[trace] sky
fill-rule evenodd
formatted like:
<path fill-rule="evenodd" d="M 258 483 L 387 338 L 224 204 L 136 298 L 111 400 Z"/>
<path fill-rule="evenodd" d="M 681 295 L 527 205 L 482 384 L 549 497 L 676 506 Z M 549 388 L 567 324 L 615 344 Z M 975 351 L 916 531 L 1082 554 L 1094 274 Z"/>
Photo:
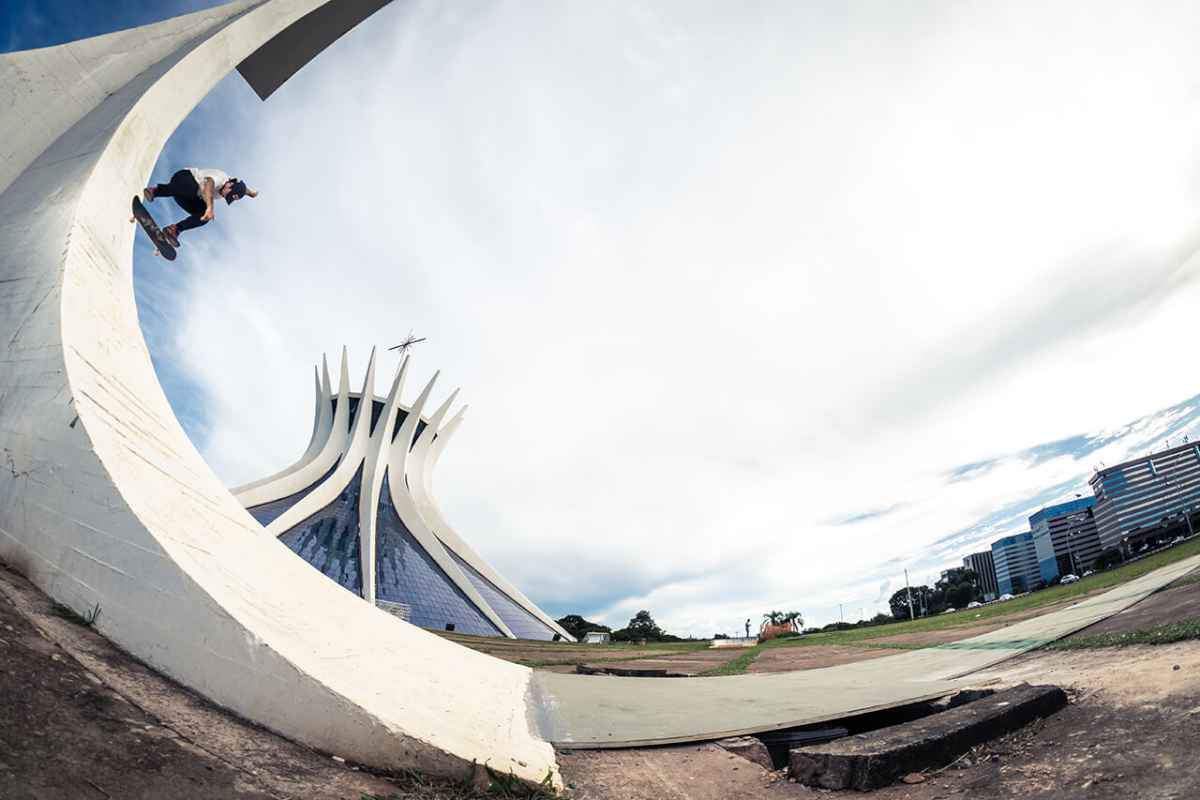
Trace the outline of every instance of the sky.
<path fill-rule="evenodd" d="M 572 612 L 619 627 L 643 607 L 673 634 L 732 633 L 770 609 L 802 611 L 808 625 L 874 615 L 905 579 L 921 584 L 997 538 L 1028 529 L 1027 517 L 1048 503 L 1088 493 L 1091 472 L 1197 434 L 1200 386 L 1188 366 L 1200 293 L 1200 53 L 1194 46 L 1200 14 L 1195 4 L 883 2 L 407 2 L 387 6 L 261 103 L 236 74 L 222 81 L 177 130 L 154 170 L 160 181 L 182 166 L 219 167 L 262 191 L 187 237 L 173 266 L 155 260 L 140 238 L 134 256 L 139 315 L 161 382 L 188 433 L 218 475 L 231 486 L 272 472 L 299 457 L 311 428 L 311 367 L 346 344 L 356 382 L 371 351 L 417 333 L 407 401 L 439 369 L 438 401 L 456 386 L 470 408 L 434 479 L 447 518 L 483 555 L 554 616 Z M 4 0 L 0 41 L 7 51 L 54 44 L 213 5 L 207 2 Z M 395 354 L 381 353 L 381 376 L 396 368 Z"/>

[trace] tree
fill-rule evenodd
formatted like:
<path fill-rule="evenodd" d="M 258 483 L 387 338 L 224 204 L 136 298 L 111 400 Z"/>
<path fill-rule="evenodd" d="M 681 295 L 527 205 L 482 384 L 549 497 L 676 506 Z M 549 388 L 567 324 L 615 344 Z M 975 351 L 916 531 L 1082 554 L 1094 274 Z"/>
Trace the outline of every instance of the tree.
<path fill-rule="evenodd" d="M 612 632 L 612 639 L 616 641 L 635 641 L 639 640 L 658 641 L 669 637 L 655 622 L 647 610 L 640 610 L 630 621 L 626 628 Z"/>
<path fill-rule="evenodd" d="M 789 611 L 784 614 L 780 622 L 787 626 L 794 632 L 799 632 L 803 626 L 804 622 L 802 613 L 797 611 Z"/>
<path fill-rule="evenodd" d="M 589 621 L 576 614 L 571 614 L 555 621 L 573 637 L 578 640 L 582 640 L 588 632 L 594 631 L 611 632 L 611 629 L 607 626 Z"/>
<path fill-rule="evenodd" d="M 1100 553 L 1093 562 L 1092 569 L 1097 570 L 1104 570 L 1120 564 L 1123 560 L 1122 553 L 1119 548 L 1111 548 Z"/>
<path fill-rule="evenodd" d="M 908 602 L 908 589 L 901 589 L 893 594 L 889 600 L 889 606 L 895 619 L 900 620 L 907 620 L 911 618 Z M 913 610 L 916 616 L 922 616 L 922 610 L 930 608 L 933 591 L 930 587 L 922 585 L 911 587 Z"/>
<path fill-rule="evenodd" d="M 982 599 L 982 587 L 977 573 L 970 569 L 961 567 L 947 570 L 934 586 L 930 607 L 930 613 L 939 613 L 948 608 L 965 608 L 970 602 Z"/>

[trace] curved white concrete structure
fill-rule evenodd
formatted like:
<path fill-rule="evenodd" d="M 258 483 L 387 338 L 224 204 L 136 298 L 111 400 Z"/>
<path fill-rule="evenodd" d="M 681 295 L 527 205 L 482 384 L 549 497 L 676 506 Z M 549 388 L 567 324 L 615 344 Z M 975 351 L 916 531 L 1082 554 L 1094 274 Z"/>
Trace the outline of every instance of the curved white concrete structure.
<path fill-rule="evenodd" d="M 1061 611 L 955 645 L 829 670 L 724 679 L 619 679 L 538 673 L 467 650 L 373 608 L 316 572 L 268 534 L 217 479 L 189 442 L 158 385 L 137 321 L 132 284 L 132 227 L 127 221 L 129 199 L 145 184 L 162 145 L 199 99 L 235 66 L 264 98 L 303 63 L 387 0 L 239 0 L 231 4 L 153 25 L 42 50 L 0 55 L 0 558 L 19 567 L 50 596 L 82 613 L 99 605 L 98 628 L 111 640 L 159 670 L 244 717 L 318 748 L 379 767 L 411 767 L 438 774 L 464 775 L 474 759 L 536 782 L 556 770 L 551 741 L 568 746 L 614 746 L 705 738 L 814 722 L 948 691 L 966 669 L 979 668 L 1111 615 L 1200 564 L 1197 556 Z M 410 451 L 372 447 L 368 424 L 350 424 L 348 379 L 343 368 L 337 412 L 316 412 L 312 441 L 302 461 L 259 485 L 289 481 L 299 490 L 319 479 L 347 452 L 370 464 L 372 492 L 382 466 L 410 478 L 404 514 L 425 522 L 423 537 L 444 542 L 470 564 L 483 564 L 440 517 L 429 490 L 432 465 L 458 421 L 428 426 Z M 332 392 L 327 369 L 320 379 L 318 405 Z M 413 407 L 411 437 L 430 390 Z M 399 399 L 399 376 L 388 399 L 391 414 Z"/>
<path fill-rule="evenodd" d="M 299 741 L 366 763 L 463 776 L 475 759 L 535 781 L 555 770 L 553 750 L 530 731 L 524 710 L 530 670 L 468 651 L 374 609 L 327 580 L 267 535 L 216 478 L 178 425 L 156 379 L 138 324 L 132 290 L 130 199 L 145 184 L 162 146 L 183 118 L 220 78 L 238 66 L 263 97 L 339 34 L 384 4 L 381 0 L 243 0 L 149 26 L 47 49 L 0 55 L 0 557 L 21 567 L 47 594 L 81 612 L 99 605 L 98 628 L 121 647 L 225 707 Z M 356 429 L 345 448 L 362 448 L 368 437 Z M 315 442 L 326 423 L 318 414 Z"/>
<path fill-rule="evenodd" d="M 523 638 L 575 640 L 566 631 L 489 565 L 447 525 L 432 496 L 430 474 L 451 433 L 462 422 L 463 409 L 447 424 L 442 425 L 459 391 L 452 392 L 431 415 L 422 417 L 439 375 L 435 374 L 410 407 L 400 401 L 410 360 L 402 360 L 386 399 L 374 395 L 375 352 L 371 354 L 365 383 L 360 392 L 349 392 L 344 349 L 340 388 L 335 396 L 329 383 L 327 367 L 316 381 L 316 406 L 312 438 L 303 456 L 292 466 L 270 477 L 232 490 L 235 497 L 277 538 L 305 537 L 306 522 L 325 511 L 347 491 L 357 495 L 357 555 L 336 554 L 337 568 L 326 574 L 372 603 L 379 601 L 424 607 L 420 582 L 427 579 L 464 596 L 463 615 L 425 616 L 413 622 L 439 631 L 447 623 L 457 623 L 460 632 Z M 381 521 L 392 531 L 399 526 L 434 563 L 441 575 L 429 575 L 417 569 L 404 573 L 406 559 L 396 558 L 394 570 L 404 574 L 381 591 L 376 573 L 378 530 Z M 345 558 L 357 563 L 362 582 L 340 578 Z M 322 553 L 308 557 L 314 564 L 326 561 L 332 555 L 316 547 Z M 473 581 L 460 561 L 478 573 Z M 340 538 L 327 528 L 324 537 Z M 303 552 L 303 544 L 296 542 L 295 551 Z M 385 486 L 389 503 L 382 503 Z M 476 631 L 462 626 L 476 624 Z"/>

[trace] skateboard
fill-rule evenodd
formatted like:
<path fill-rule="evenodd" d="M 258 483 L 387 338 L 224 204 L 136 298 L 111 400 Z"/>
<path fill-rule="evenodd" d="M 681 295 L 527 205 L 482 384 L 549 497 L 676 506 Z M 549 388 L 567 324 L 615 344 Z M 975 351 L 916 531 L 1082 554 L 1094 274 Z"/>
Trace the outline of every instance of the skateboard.
<path fill-rule="evenodd" d="M 137 221 L 155 246 L 157 254 L 171 262 L 176 258 L 176 250 L 168 241 L 160 228 L 143 204 L 139 196 L 134 196 L 132 200 L 132 215 L 131 222 Z"/>

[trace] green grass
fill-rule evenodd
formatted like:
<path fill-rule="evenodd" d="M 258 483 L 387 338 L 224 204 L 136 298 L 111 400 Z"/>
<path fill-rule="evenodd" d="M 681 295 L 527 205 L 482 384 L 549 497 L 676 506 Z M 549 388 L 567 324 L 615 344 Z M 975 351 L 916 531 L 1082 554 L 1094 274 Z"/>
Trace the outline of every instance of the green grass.
<path fill-rule="evenodd" d="M 1139 645 L 1159 645 L 1182 641 L 1200 639 L 1200 617 L 1145 629 L 1126 632 L 1099 634 L 1071 639 L 1060 640 L 1047 645 L 1045 649 L 1066 650 L 1116 647 Z"/>
<path fill-rule="evenodd" d="M 743 674 L 761 653 L 761 646 L 754 646 L 726 663 L 700 673 L 700 677 L 723 677 Z"/>
<path fill-rule="evenodd" d="M 1070 585 L 1052 587 L 1004 602 L 910 621 L 824 633 L 809 634 L 796 639 L 780 639 L 767 642 L 761 647 L 781 647 L 835 645 L 854 645 L 882 637 L 926 633 L 995 620 L 1111 588 L 1138 578 L 1159 568 L 1200 553 L 1200 539 L 1194 539 L 1130 564 L 1090 576 Z M 1200 581 L 1200 576 L 1194 576 L 1195 580 Z"/>
<path fill-rule="evenodd" d="M 93 627 L 99 617 L 101 609 L 99 603 L 81 615 L 68 606 L 52 601 L 53 612 L 58 616 L 69 621 L 84 627 Z"/>

